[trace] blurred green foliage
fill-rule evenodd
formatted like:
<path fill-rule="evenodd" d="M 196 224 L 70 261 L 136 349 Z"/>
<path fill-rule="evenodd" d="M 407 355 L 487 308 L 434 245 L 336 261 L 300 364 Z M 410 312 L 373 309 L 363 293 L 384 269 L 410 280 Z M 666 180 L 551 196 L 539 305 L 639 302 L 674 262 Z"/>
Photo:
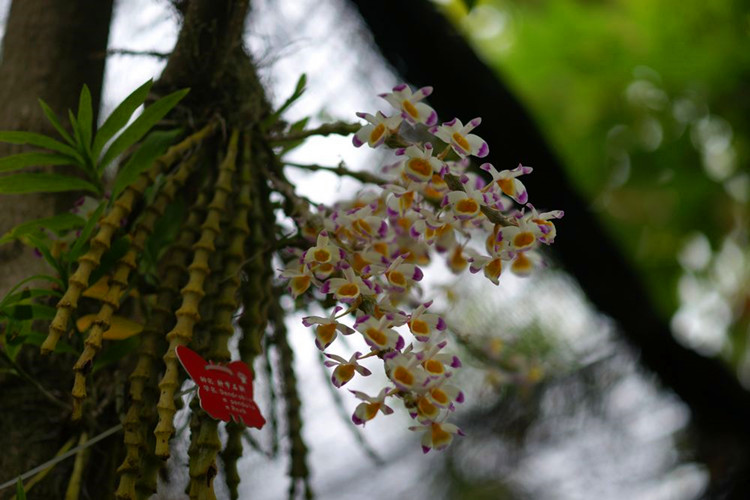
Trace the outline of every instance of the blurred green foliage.
<path fill-rule="evenodd" d="M 750 130 L 750 9 L 737 0 L 526 0 L 482 0 L 474 2 L 444 1 L 439 3 L 467 33 L 488 63 L 500 73 L 531 110 L 544 133 L 562 159 L 576 185 L 589 200 L 637 268 L 665 316 L 671 316 L 680 305 L 677 283 L 688 273 L 707 276 L 716 271 L 711 267 L 728 238 L 745 251 L 736 273 L 749 273 L 747 249 Z M 707 236 L 712 252 L 706 262 L 691 268 L 680 264 L 679 256 L 690 239 L 700 234 Z M 748 285 L 724 294 L 736 329 L 748 329 Z"/>

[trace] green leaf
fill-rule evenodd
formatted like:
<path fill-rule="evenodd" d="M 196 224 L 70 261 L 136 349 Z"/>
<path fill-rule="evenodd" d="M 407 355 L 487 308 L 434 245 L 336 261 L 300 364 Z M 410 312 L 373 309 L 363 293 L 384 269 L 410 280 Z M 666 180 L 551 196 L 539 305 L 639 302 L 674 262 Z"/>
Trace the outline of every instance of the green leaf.
<path fill-rule="evenodd" d="M 15 144 L 26 144 L 52 150 L 74 158 L 82 164 L 84 163 L 78 152 L 73 148 L 45 135 L 31 132 L 17 131 L 0 131 L 0 142 Z"/>
<path fill-rule="evenodd" d="M 122 236 L 113 241 L 108 251 L 106 251 L 100 260 L 100 265 L 92 273 L 89 279 L 89 283 L 96 283 L 103 276 L 111 271 L 115 266 L 118 260 L 126 254 L 130 247 L 130 241 L 128 237 Z"/>
<path fill-rule="evenodd" d="M 144 109 L 143 113 L 130 124 L 122 133 L 118 138 L 114 140 L 105 153 L 98 166 L 99 171 L 105 168 L 108 164 L 129 147 L 139 140 L 170 111 L 174 108 L 177 104 L 189 91 L 189 89 L 183 89 L 170 94 L 157 101 L 150 106 Z"/>
<path fill-rule="evenodd" d="M 28 233 L 23 237 L 40 252 L 47 263 L 61 275 L 65 275 L 65 269 L 63 269 L 58 259 L 54 257 L 50 251 L 46 241 L 41 237 L 32 233 Z"/>
<path fill-rule="evenodd" d="M 58 285 L 62 284 L 59 279 L 52 276 L 39 274 L 41 275 L 34 275 L 24 279 L 12 287 L 8 293 L 0 302 L 0 309 L 1 309 L 10 303 L 11 298 L 15 291 L 26 283 L 37 280 L 42 280 L 49 281 Z"/>
<path fill-rule="evenodd" d="M 56 313 L 56 308 L 54 307 L 37 304 L 20 304 L 9 308 L 8 315 L 12 319 L 20 321 L 37 320 L 49 320 L 53 319 Z"/>
<path fill-rule="evenodd" d="M 42 108 L 45 115 L 50 122 L 53 126 L 58 132 L 64 140 L 70 144 L 75 146 L 75 142 L 62 125 L 54 111 L 48 106 L 46 102 L 41 99 L 38 99 L 39 103 Z"/>
<path fill-rule="evenodd" d="M 33 331 L 25 336 L 23 343 L 37 346 L 41 346 L 47 338 L 47 334 L 39 332 Z M 61 341 L 58 341 L 53 352 L 58 353 L 76 353 L 77 351 L 68 343 L 61 339 Z"/>
<path fill-rule="evenodd" d="M 183 131 L 179 130 L 161 131 L 155 131 L 148 135 L 138 149 L 119 170 L 115 179 L 112 191 L 112 199 L 116 199 L 123 190 L 130 184 L 135 181 L 139 174 L 150 167 L 156 158 L 163 154 L 166 150 Z"/>
<path fill-rule="evenodd" d="M 306 117 L 292 124 L 288 129 L 289 133 L 300 132 L 304 130 L 307 125 L 309 121 L 310 117 Z M 279 154 L 281 156 L 294 149 L 295 149 L 304 143 L 304 139 L 300 139 L 296 141 L 287 142 L 283 144 L 282 149 Z"/>
<path fill-rule="evenodd" d="M 21 194 L 41 192 L 60 192 L 67 191 L 84 190 L 99 193 L 97 187 L 87 181 L 74 177 L 56 174 L 40 173 L 20 173 L 12 175 L 0 177 L 0 194 Z"/>
<path fill-rule="evenodd" d="M 59 297 L 63 296 L 58 290 L 39 288 L 32 289 L 25 289 L 20 292 L 16 292 L 8 295 L 3 301 L 4 305 L 0 306 L 0 313 L 9 314 L 8 312 L 4 311 L 4 308 L 8 308 L 20 304 L 21 302 L 28 301 L 35 298 L 42 297 L 47 297 L 52 296 Z"/>
<path fill-rule="evenodd" d="M 105 207 L 105 203 L 101 203 L 94 212 L 90 216 L 77 239 L 71 248 L 68 257 L 70 262 L 76 261 L 82 253 L 83 247 L 88 241 Z"/>
<path fill-rule="evenodd" d="M 306 85 L 306 75 L 304 72 L 298 80 L 293 93 L 276 111 L 265 119 L 262 123 L 262 127 L 266 128 L 276 122 L 283 113 L 285 111 L 298 99 L 303 95 Z"/>
<path fill-rule="evenodd" d="M 91 143 L 93 120 L 93 112 L 91 96 L 88 86 L 84 84 L 79 99 L 79 104 L 77 118 L 83 147 L 87 152 L 90 151 Z"/>
<path fill-rule="evenodd" d="M 79 152 L 79 157 L 83 158 L 81 166 L 84 171 L 89 178 L 98 180 L 99 177 L 95 170 L 84 142 L 83 133 L 79 122 L 71 110 L 68 109 L 69 119 L 74 131 L 74 138 L 76 142 L 76 146 Z"/>
<path fill-rule="evenodd" d="M 26 495 L 24 486 L 21 477 L 19 477 L 16 484 L 16 500 L 26 500 Z"/>
<path fill-rule="evenodd" d="M 9 172 L 31 166 L 58 165 L 63 165 L 76 164 L 77 160 L 68 156 L 56 153 L 27 152 L 0 158 L 0 172 Z"/>
<path fill-rule="evenodd" d="M 13 228 L 0 238 L 0 245 L 7 243 L 24 235 L 42 228 L 50 229 L 59 235 L 61 232 L 78 227 L 84 226 L 86 221 L 83 217 L 70 213 L 63 213 L 54 216 L 27 221 L 18 225 Z"/>
<path fill-rule="evenodd" d="M 98 130 L 92 146 L 92 158 L 97 160 L 106 143 L 121 129 L 125 126 L 136 109 L 145 102 L 154 81 L 148 80 L 122 101 L 109 116 Z"/>
<path fill-rule="evenodd" d="M 133 352 L 137 349 L 140 342 L 140 335 L 136 335 L 126 339 L 112 342 L 106 347 L 102 351 L 96 358 L 92 371 L 94 373 L 110 364 L 115 363 L 125 356 Z"/>

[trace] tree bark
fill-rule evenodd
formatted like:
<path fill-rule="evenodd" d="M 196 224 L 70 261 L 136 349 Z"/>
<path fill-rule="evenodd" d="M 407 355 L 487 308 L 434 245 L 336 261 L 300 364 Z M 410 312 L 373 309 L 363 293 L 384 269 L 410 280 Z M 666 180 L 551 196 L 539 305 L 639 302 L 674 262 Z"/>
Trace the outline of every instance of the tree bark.
<path fill-rule="evenodd" d="M 47 121 L 38 103 L 39 98 L 43 99 L 60 115 L 66 115 L 68 109 L 77 109 L 78 97 L 84 82 L 91 91 L 96 123 L 101 92 L 106 51 L 113 0 L 17 0 L 12 3 L 6 27 L 0 66 L 0 130 L 19 130 L 39 132 L 54 135 L 54 131 Z M 69 210 L 70 196 L 39 195 L 7 196 L 0 197 L 0 235 L 24 220 L 52 215 L 57 210 Z M 0 247 L 0 260 L 3 266 L 3 275 L 0 279 L 0 295 L 4 295 L 11 284 L 43 268 L 42 263 L 27 249 L 16 243 Z M 0 157 L 19 152 L 21 147 L 0 143 Z"/>
<path fill-rule="evenodd" d="M 0 130 L 21 130 L 54 134 L 53 130 L 46 120 L 36 99 L 42 98 L 59 114 L 65 114 L 68 108 L 76 109 L 81 88 L 85 82 L 91 91 L 95 122 L 100 100 L 107 42 L 112 11 L 112 0 L 17 0 L 12 3 L 6 27 L 0 71 Z M 30 384 L 15 375 L 0 375 L 0 461 L 0 483 L 49 459 L 74 432 L 67 426 L 65 412 L 44 397 Z M 47 216 L 70 208 L 71 196 L 36 195 L 0 196 L 0 235 L 22 221 Z M 47 390 L 66 401 L 71 383 L 71 360 L 64 356 L 39 362 L 38 353 L 29 348 L 19 355 L 18 362 L 29 375 L 42 383 Z M 3 272 L 0 276 L 0 297 L 15 283 L 43 269 L 43 262 L 19 244 L 0 246 L 0 260 Z M 72 461 L 59 464 L 45 480 L 33 488 L 27 498 L 60 498 L 65 490 Z M 0 144 L 0 157 L 19 152 L 19 146 Z M 107 461 L 99 449 L 91 455 L 92 461 Z M 103 478 L 92 475 L 88 479 L 99 480 Z M 9 494 L 5 490 L 0 495 L 4 498 Z"/>

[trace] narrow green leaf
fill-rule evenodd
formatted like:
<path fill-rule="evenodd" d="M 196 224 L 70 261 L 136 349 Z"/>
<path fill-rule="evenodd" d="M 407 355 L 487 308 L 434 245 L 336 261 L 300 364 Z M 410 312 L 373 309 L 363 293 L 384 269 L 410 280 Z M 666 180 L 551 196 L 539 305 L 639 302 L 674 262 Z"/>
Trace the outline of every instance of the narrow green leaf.
<path fill-rule="evenodd" d="M 41 99 L 38 99 L 39 103 L 42 108 L 45 115 L 50 122 L 53 126 L 58 132 L 65 141 L 72 145 L 76 144 L 72 138 L 64 128 L 58 118 L 54 111 L 48 106 L 46 102 Z"/>
<path fill-rule="evenodd" d="M 92 369 L 92 373 L 95 373 L 106 366 L 116 362 L 137 349 L 140 342 L 140 335 L 136 335 L 125 339 L 109 343 L 96 358 Z"/>
<path fill-rule="evenodd" d="M 82 253 L 83 247 L 88 241 L 105 207 L 105 203 L 101 203 L 99 207 L 91 214 L 80 234 L 71 248 L 68 257 L 70 262 L 76 261 Z"/>
<path fill-rule="evenodd" d="M 44 275 L 40 274 L 28 277 L 24 279 L 12 287 L 8 293 L 0 302 L 0 309 L 11 303 L 11 297 L 14 292 L 27 283 L 32 281 L 39 280 L 49 281 L 55 284 L 60 285 L 62 284 L 59 279 L 49 275 Z"/>
<path fill-rule="evenodd" d="M 40 252 L 47 263 L 61 275 L 64 275 L 65 271 L 61 265 L 60 261 L 52 255 L 46 241 L 41 237 L 32 233 L 28 233 L 23 237 Z"/>
<path fill-rule="evenodd" d="M 136 109 L 145 102 L 153 82 L 152 80 L 148 80 L 122 101 L 109 116 L 98 130 L 92 146 L 92 157 L 97 161 L 105 145 L 117 132 L 125 126 Z"/>
<path fill-rule="evenodd" d="M 16 500 L 26 500 L 26 494 L 23 482 L 20 477 L 19 477 L 16 484 Z"/>
<path fill-rule="evenodd" d="M 93 120 L 93 112 L 91 96 L 88 86 L 84 84 L 79 99 L 79 104 L 77 117 L 82 143 L 86 151 L 90 151 L 91 143 Z"/>
<path fill-rule="evenodd" d="M 82 159 L 76 150 L 71 147 L 45 135 L 31 132 L 17 131 L 0 131 L 0 142 L 16 144 L 27 144 L 59 152 L 65 155 L 69 156 L 78 160 L 82 163 Z"/>
<path fill-rule="evenodd" d="M 68 156 L 56 153 L 27 152 L 0 158 L 0 172 L 8 172 L 17 170 L 31 166 L 60 165 L 76 164 L 77 160 Z"/>
<path fill-rule="evenodd" d="M 144 110 L 142 114 L 131 123 L 122 133 L 118 138 L 114 140 L 107 150 L 98 166 L 99 171 L 103 170 L 108 164 L 129 147 L 134 144 L 139 140 L 170 111 L 174 108 L 177 104 L 189 91 L 189 89 L 183 89 L 170 94 L 155 102 Z"/>
<path fill-rule="evenodd" d="M 63 213 L 53 216 L 27 221 L 16 226 L 4 234 L 0 239 L 0 245 L 7 243 L 24 235 L 42 228 L 49 229 L 59 234 L 63 231 L 84 226 L 86 222 L 84 218 L 71 213 Z"/>
<path fill-rule="evenodd" d="M 10 308 L 8 316 L 13 319 L 20 321 L 37 320 L 49 320 L 53 319 L 56 313 L 56 307 L 48 306 L 37 304 L 21 304 Z"/>
<path fill-rule="evenodd" d="M 262 126 L 266 128 L 275 123 L 286 110 L 298 99 L 303 95 L 306 85 L 306 75 L 304 72 L 298 80 L 293 93 L 278 109 L 263 121 Z"/>
<path fill-rule="evenodd" d="M 68 110 L 69 120 L 72 126 L 74 132 L 74 136 L 76 147 L 79 151 L 82 150 L 82 139 L 80 127 L 76 118 L 72 111 L 73 110 Z"/>
<path fill-rule="evenodd" d="M 88 151 L 85 145 L 85 141 L 80 123 L 71 110 L 68 110 L 69 120 L 74 131 L 74 137 L 79 155 L 83 160 L 81 167 L 89 178 L 98 180 L 99 176 L 95 170 Z"/>
<path fill-rule="evenodd" d="M 4 306 L 0 307 L 0 312 L 4 312 L 4 308 L 10 308 L 10 306 L 14 306 L 24 302 L 24 303 L 35 298 L 52 296 L 59 297 L 63 295 L 59 291 L 51 289 L 39 288 L 40 289 L 35 288 L 33 289 L 25 289 L 20 292 L 17 292 L 10 294 L 3 300 Z"/>
<path fill-rule="evenodd" d="M 47 334 L 39 332 L 33 331 L 23 338 L 23 343 L 32 345 L 41 346 L 47 338 Z M 77 351 L 68 343 L 62 339 L 57 343 L 53 352 L 58 353 L 76 353 Z"/>
<path fill-rule="evenodd" d="M 22 194 L 40 192 L 56 192 L 82 190 L 91 191 L 98 194 L 98 189 L 92 184 L 87 181 L 74 177 L 56 174 L 38 173 L 18 173 L 10 176 L 0 177 L 0 194 Z"/>
<path fill-rule="evenodd" d="M 137 150 L 119 170 L 115 179 L 112 190 L 112 199 L 116 199 L 123 190 L 136 179 L 141 172 L 147 169 L 153 164 L 154 160 L 164 153 L 167 149 L 182 132 L 180 129 L 167 131 L 155 131 L 149 134 Z"/>

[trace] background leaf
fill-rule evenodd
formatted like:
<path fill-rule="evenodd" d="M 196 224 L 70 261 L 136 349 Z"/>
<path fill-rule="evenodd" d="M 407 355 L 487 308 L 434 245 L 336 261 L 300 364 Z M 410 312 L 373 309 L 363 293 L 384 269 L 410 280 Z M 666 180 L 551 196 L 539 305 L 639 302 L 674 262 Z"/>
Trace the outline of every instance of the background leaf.
<path fill-rule="evenodd" d="M 64 140 L 68 142 L 69 144 L 74 145 L 75 143 L 72 138 L 64 128 L 58 118 L 54 111 L 48 106 L 46 102 L 41 99 L 38 99 L 40 105 L 44 113 L 48 120 L 58 132 Z"/>
<path fill-rule="evenodd" d="M 148 135 L 139 148 L 119 170 L 115 179 L 112 191 L 112 198 L 114 199 L 130 184 L 135 181 L 139 174 L 151 166 L 156 158 L 163 154 L 166 150 L 182 132 L 181 130 L 172 130 L 168 131 L 155 131 Z"/>
<path fill-rule="evenodd" d="M 22 194 L 40 192 L 57 192 L 83 190 L 99 193 L 97 187 L 85 180 L 74 177 L 56 174 L 38 173 L 19 173 L 13 175 L 0 177 L 0 194 Z"/>
<path fill-rule="evenodd" d="M 45 135 L 31 132 L 15 131 L 0 131 L 0 142 L 4 142 L 14 144 L 27 144 L 59 152 L 69 156 L 83 163 L 82 159 L 77 151 L 73 148 Z"/>
<path fill-rule="evenodd" d="M 177 104 L 189 91 L 189 89 L 183 89 L 170 94 L 157 101 L 145 109 L 141 115 L 123 131 L 121 135 L 116 139 L 111 144 L 101 160 L 98 167 L 100 171 L 105 168 L 108 164 L 129 147 L 134 144 L 139 140 L 170 111 L 174 108 Z"/>
<path fill-rule="evenodd" d="M 104 122 L 97 132 L 92 148 L 92 158 L 97 160 L 106 143 L 121 129 L 125 126 L 136 109 L 145 102 L 153 82 L 149 80 L 134 91 L 120 103 Z"/>
<path fill-rule="evenodd" d="M 90 152 L 91 143 L 93 120 L 93 113 L 91 95 L 87 85 L 84 84 L 79 99 L 79 105 L 77 119 L 79 127 L 81 139 L 83 147 L 86 152 Z"/>
<path fill-rule="evenodd" d="M 0 158 L 0 172 L 9 172 L 31 166 L 60 165 L 76 164 L 77 160 L 68 156 L 56 153 L 27 152 Z"/>
<path fill-rule="evenodd" d="M 69 262 L 75 261 L 81 254 L 84 247 L 92 233 L 105 207 L 105 203 L 101 203 L 97 209 L 91 214 L 81 232 L 72 247 L 68 255 Z"/>
<path fill-rule="evenodd" d="M 86 220 L 80 216 L 70 213 L 62 213 L 54 216 L 27 221 L 18 225 L 13 228 L 0 238 L 0 245 L 7 243 L 24 235 L 42 228 L 49 229 L 59 234 L 64 231 L 85 225 Z"/>

